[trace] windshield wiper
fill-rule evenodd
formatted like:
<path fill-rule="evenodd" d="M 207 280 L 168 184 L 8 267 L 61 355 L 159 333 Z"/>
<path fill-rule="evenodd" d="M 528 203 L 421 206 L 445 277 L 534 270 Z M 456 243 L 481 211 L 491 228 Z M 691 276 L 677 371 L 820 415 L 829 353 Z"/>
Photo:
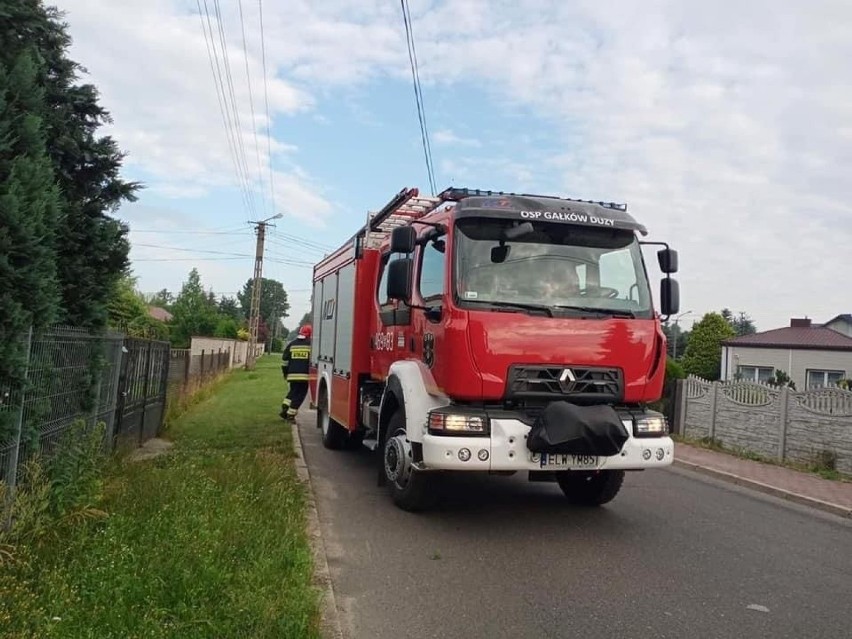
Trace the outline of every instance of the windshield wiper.
<path fill-rule="evenodd" d="M 549 317 L 553 317 L 553 311 L 551 307 L 544 305 L 523 303 L 496 301 L 488 301 L 487 304 L 493 307 L 521 310 L 531 310 L 543 312 Z"/>
<path fill-rule="evenodd" d="M 621 317 L 635 319 L 636 316 L 634 312 L 626 309 L 610 309 L 587 306 L 565 305 L 556 305 L 555 308 L 567 310 L 573 310 L 615 317 Z"/>

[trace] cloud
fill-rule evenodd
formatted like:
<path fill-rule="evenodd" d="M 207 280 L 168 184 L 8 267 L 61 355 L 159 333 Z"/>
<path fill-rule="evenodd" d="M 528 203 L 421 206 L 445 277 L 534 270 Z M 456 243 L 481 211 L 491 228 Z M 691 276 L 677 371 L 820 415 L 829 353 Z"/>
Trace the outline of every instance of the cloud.
<path fill-rule="evenodd" d="M 480 147 L 481 143 L 476 139 L 460 137 L 450 129 L 440 129 L 434 133 L 431 137 L 437 144 L 449 146 L 470 147 Z"/>
<path fill-rule="evenodd" d="M 222 113 L 200 18 L 187 9 L 196 3 L 161 0 L 143 3 L 111 0 L 65 0 L 61 3 L 74 40 L 71 55 L 86 67 L 101 93 L 101 101 L 113 116 L 114 124 L 107 128 L 128 153 L 126 166 L 146 173 L 166 186 L 153 186 L 173 196 L 198 195 L 215 186 L 239 184 L 234 157 L 235 149 L 240 149 L 240 170 L 256 192 L 260 192 L 269 162 L 266 115 L 263 88 L 263 67 L 259 51 L 248 48 L 248 64 L 253 97 L 250 101 L 236 3 L 222 3 L 228 7 L 221 20 L 227 31 L 227 47 L 232 81 L 223 80 L 226 90 L 233 91 L 235 109 Z M 308 91 L 275 75 L 273 65 L 267 81 L 270 117 L 288 116 L 311 109 L 314 100 Z M 270 140 L 275 160 L 297 151 L 293 145 L 281 140 Z M 211 15 L 215 47 L 220 47 L 217 18 Z M 257 18 L 247 10 L 246 21 L 257 31 Z M 260 40 L 254 31 L 248 32 L 247 41 L 256 43 Z M 224 60 L 220 51 L 220 69 L 225 75 Z M 226 135 L 226 121 L 234 136 Z"/>
<path fill-rule="evenodd" d="M 852 6 L 842 0 L 691 3 L 658 0 L 645 3 L 539 0 L 494 4 L 485 0 L 425 1 L 411 3 L 420 69 L 427 105 L 462 88 L 476 100 L 446 115 L 433 133 L 436 163 L 446 176 L 470 182 L 499 181 L 494 188 L 507 190 L 548 187 L 574 197 L 625 201 L 656 238 L 669 240 L 681 250 L 684 308 L 709 310 L 727 306 L 752 312 L 762 329 L 781 324 L 792 314 L 828 317 L 852 307 L 852 297 L 841 283 L 852 238 L 852 184 L 847 175 L 852 162 L 852 87 L 846 67 L 852 56 Z M 174 195 L 191 195 L 235 180 L 194 1 L 156 0 L 145 3 L 98 0 L 63 0 L 75 41 L 74 55 L 90 68 L 116 121 L 115 132 L 134 163 L 160 180 L 158 187 Z M 315 110 L 325 101 L 344 100 L 351 88 L 368 89 L 389 80 L 411 85 L 399 6 L 374 0 L 360 2 L 297 0 L 285 3 L 264 3 L 272 120 Z M 283 212 L 321 229 L 338 209 L 314 178 L 297 169 L 298 152 L 288 140 L 276 139 L 276 203 Z M 247 97 L 236 3 L 223 3 L 249 174 L 257 174 L 252 119 Z M 250 68 L 257 96 L 261 75 L 256 8 L 245 3 Z M 378 95 L 374 101 L 345 106 L 365 110 L 381 125 L 386 106 Z M 265 163 L 265 111 L 254 103 L 262 167 Z M 521 142 L 518 131 L 538 130 L 535 140 Z M 488 112 L 488 135 L 477 129 Z M 503 136 L 514 141 L 504 147 L 492 141 Z M 336 180 L 333 166 L 324 179 Z"/>

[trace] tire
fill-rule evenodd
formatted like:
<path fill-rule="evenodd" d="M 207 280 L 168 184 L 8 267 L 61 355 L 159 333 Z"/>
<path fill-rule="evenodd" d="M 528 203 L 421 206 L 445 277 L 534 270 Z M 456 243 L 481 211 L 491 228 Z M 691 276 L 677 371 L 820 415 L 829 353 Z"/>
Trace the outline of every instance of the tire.
<path fill-rule="evenodd" d="M 393 463 L 402 443 L 398 437 L 404 438 L 406 431 L 405 415 L 400 408 L 392 416 L 387 427 L 387 431 L 384 443 L 381 450 L 381 461 L 385 477 L 385 482 L 393 502 L 396 506 L 405 511 L 412 512 L 419 512 L 430 509 L 436 502 L 436 488 L 433 474 L 426 471 L 419 471 L 411 467 L 404 477 L 395 477 L 391 470 L 391 466 L 400 467 Z M 404 449 L 410 465 L 411 450 L 410 445 Z M 392 448 L 396 451 L 390 454 Z M 389 453 L 393 459 L 389 460 Z"/>
<path fill-rule="evenodd" d="M 346 429 L 331 418 L 329 411 L 328 404 L 327 393 L 322 392 L 319 399 L 319 403 L 317 409 L 317 427 L 321 429 L 322 433 L 322 442 L 325 448 L 332 450 L 340 450 L 345 446 L 348 438 Z"/>
<path fill-rule="evenodd" d="M 569 502 L 575 505 L 594 507 L 609 503 L 618 493 L 623 483 L 625 472 L 621 470 L 604 470 L 596 472 L 584 472 L 572 471 L 560 472 L 556 474 L 557 482 Z"/>
<path fill-rule="evenodd" d="M 346 445 L 346 450 L 359 450 L 362 446 L 364 439 L 364 432 L 360 430 L 358 431 L 350 431 L 347 438 Z"/>

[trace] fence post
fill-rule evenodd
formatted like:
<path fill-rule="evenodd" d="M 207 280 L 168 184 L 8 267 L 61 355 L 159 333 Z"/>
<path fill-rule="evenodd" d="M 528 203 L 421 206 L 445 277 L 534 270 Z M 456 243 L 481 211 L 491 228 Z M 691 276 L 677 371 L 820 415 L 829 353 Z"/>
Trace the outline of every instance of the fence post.
<path fill-rule="evenodd" d="M 93 395 L 94 400 L 91 418 L 92 420 L 92 429 L 97 428 L 97 420 L 101 407 L 101 397 L 102 393 L 104 372 L 100 369 L 98 377 Z M 93 352 L 97 353 L 97 347 L 96 345 Z"/>
<path fill-rule="evenodd" d="M 203 386 L 204 380 L 204 367 L 205 351 L 203 348 L 201 352 L 200 367 L 200 372 L 199 374 L 200 382 Z"/>
<path fill-rule="evenodd" d="M 139 424 L 138 441 L 140 446 L 143 442 L 144 429 L 149 393 L 150 379 L 153 349 L 153 342 L 149 341 L 146 351 L 145 362 L 144 387 L 141 416 Z"/>
<path fill-rule="evenodd" d="M 107 430 L 105 434 L 106 440 L 107 452 L 112 452 L 114 445 L 114 441 L 117 434 L 115 431 L 117 413 L 121 404 L 119 398 L 121 391 L 120 384 L 123 355 L 125 349 L 124 344 L 124 338 L 115 342 L 112 355 L 113 365 L 112 385 L 114 398 L 114 405 L 107 423 Z"/>
<path fill-rule="evenodd" d="M 778 458 L 782 463 L 786 457 L 786 444 L 788 423 L 789 401 L 789 388 L 783 385 L 780 395 L 780 422 L 779 443 Z"/>
<path fill-rule="evenodd" d="M 191 351 L 188 353 L 182 353 L 182 357 L 184 364 L 183 386 L 181 394 L 184 398 L 189 391 L 190 374 L 191 360 Z"/>
<path fill-rule="evenodd" d="M 168 344 L 165 349 L 160 350 L 162 355 L 160 387 L 158 391 L 162 404 L 160 415 L 160 420 L 158 426 L 157 431 L 155 436 L 159 436 L 163 426 L 168 406 L 168 393 L 169 379 L 171 368 L 171 348 Z"/>
<path fill-rule="evenodd" d="M 9 466 L 6 479 L 7 492 L 4 507 L 5 512 L 3 524 L 6 529 L 11 528 L 12 508 L 15 496 L 17 480 L 17 472 L 25 409 L 26 386 L 29 374 L 32 346 L 32 326 L 29 327 L 27 339 L 27 352 L 25 362 L 25 367 L 24 385 L 21 389 L 20 404 L 16 421 L 16 427 L 13 447 L 11 451 Z"/>
<path fill-rule="evenodd" d="M 683 379 L 678 380 L 679 388 L 679 393 L 678 397 L 679 401 L 678 424 L 678 434 L 685 436 L 686 434 L 686 425 L 688 406 L 688 394 L 687 390 L 688 380 Z"/>
<path fill-rule="evenodd" d="M 717 416 L 717 400 L 718 396 L 719 382 L 715 381 L 711 383 L 712 388 L 710 412 L 711 413 L 710 418 L 711 418 L 709 432 L 709 436 L 711 440 L 715 440 L 715 436 Z"/>

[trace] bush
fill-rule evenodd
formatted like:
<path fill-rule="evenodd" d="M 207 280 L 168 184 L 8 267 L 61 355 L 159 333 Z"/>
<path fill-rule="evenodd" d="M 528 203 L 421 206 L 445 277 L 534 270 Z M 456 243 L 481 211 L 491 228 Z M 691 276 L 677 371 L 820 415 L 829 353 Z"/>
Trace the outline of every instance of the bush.
<path fill-rule="evenodd" d="M 37 543 L 44 537 L 55 534 L 67 523 L 79 518 L 101 517 L 106 514 L 92 506 L 100 499 L 102 487 L 102 472 L 106 457 L 103 449 L 105 425 L 102 421 L 93 427 L 83 420 L 76 420 L 56 444 L 51 456 L 35 455 L 23 464 L 15 496 L 0 528 L 0 546 L 13 549 L 20 544 Z M 6 502 L 8 487 L 0 481 L 0 501 Z M 4 525 L 8 518 L 10 526 Z"/>

